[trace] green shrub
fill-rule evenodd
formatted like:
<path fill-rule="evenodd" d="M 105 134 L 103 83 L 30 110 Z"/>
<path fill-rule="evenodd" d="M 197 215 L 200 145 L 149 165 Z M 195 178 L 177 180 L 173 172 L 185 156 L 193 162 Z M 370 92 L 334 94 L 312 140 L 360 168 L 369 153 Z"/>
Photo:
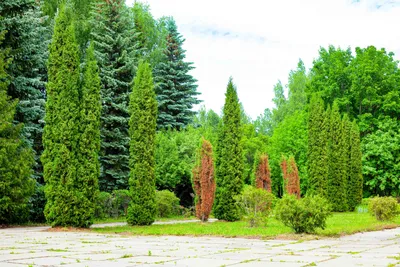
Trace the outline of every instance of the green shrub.
<path fill-rule="evenodd" d="M 113 217 L 124 217 L 127 215 L 127 211 L 130 201 L 130 197 L 129 190 L 114 190 L 112 195 L 113 199 Z"/>
<path fill-rule="evenodd" d="M 377 220 L 384 221 L 390 220 L 392 219 L 400 213 L 399 206 L 395 197 L 375 197 L 370 200 L 368 208 L 371 214 L 376 217 Z"/>
<path fill-rule="evenodd" d="M 113 203 L 112 196 L 110 193 L 106 192 L 100 192 L 98 195 L 96 203 L 95 213 L 95 217 L 100 219 L 112 217 Z"/>
<path fill-rule="evenodd" d="M 29 205 L 28 203 L 29 209 L 29 220 L 30 222 L 43 223 L 47 220 L 45 220 L 44 212 L 44 208 L 46 204 L 46 200 L 44 190 L 44 185 L 42 185 L 36 182 L 34 194 L 32 196 L 29 200 Z"/>
<path fill-rule="evenodd" d="M 162 218 L 167 218 L 173 216 L 179 215 L 181 210 L 180 207 L 179 202 L 179 198 L 176 197 L 174 193 L 167 190 L 164 190 L 160 191 L 156 191 L 156 199 L 157 213 L 157 217 Z"/>
<path fill-rule="evenodd" d="M 296 196 L 289 195 L 285 195 L 278 203 L 275 210 L 275 214 L 278 220 L 280 220 L 284 225 L 289 227 L 293 229 L 296 233 L 311 233 L 315 232 L 316 228 L 320 228 L 324 229 L 326 226 L 326 221 L 327 217 L 331 214 L 330 210 L 331 208 L 326 199 L 322 197 L 318 196 L 308 196 L 299 200 L 294 197 Z"/>
<path fill-rule="evenodd" d="M 273 194 L 263 189 L 258 189 L 251 186 L 246 186 L 243 191 L 242 194 L 236 197 L 235 198 L 239 206 L 241 211 L 241 215 L 248 221 L 251 227 L 255 227 L 263 224 L 265 225 L 273 207 L 274 201 L 275 203 L 275 198 Z"/>

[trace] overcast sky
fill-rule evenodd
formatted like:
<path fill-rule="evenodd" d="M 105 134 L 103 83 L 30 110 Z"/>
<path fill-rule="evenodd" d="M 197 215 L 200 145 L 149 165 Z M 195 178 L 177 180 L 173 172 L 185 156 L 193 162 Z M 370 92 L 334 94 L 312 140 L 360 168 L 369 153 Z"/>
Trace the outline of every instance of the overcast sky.
<path fill-rule="evenodd" d="M 248 114 L 254 119 L 267 108 L 272 108 L 273 87 L 279 79 L 285 85 L 290 70 L 296 68 L 298 60 L 302 58 L 308 70 L 312 65 L 312 61 L 317 57 L 320 46 L 326 47 L 330 44 L 344 48 L 351 47 L 354 52 L 356 46 L 363 47 L 371 45 L 394 52 L 396 59 L 400 59 L 400 0 L 263 0 L 200 0 L 146 0 L 154 17 L 173 16 L 177 22 L 178 30 L 186 40 L 184 44 L 187 60 L 193 62 L 196 69 L 191 72 L 198 81 L 198 89 L 206 107 L 220 113 L 224 102 L 224 95 L 229 77 L 232 76 L 237 87 L 239 98 Z M 131 5 L 135 0 L 127 0 L 127 5 Z"/>

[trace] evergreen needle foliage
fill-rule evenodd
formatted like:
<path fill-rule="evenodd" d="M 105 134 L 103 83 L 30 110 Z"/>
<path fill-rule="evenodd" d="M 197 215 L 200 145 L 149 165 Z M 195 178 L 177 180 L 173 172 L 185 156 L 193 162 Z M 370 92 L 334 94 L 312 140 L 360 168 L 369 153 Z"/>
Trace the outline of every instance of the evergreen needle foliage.
<path fill-rule="evenodd" d="M 355 119 L 351 125 L 350 134 L 350 150 L 349 169 L 348 192 L 348 199 L 349 211 L 353 211 L 357 205 L 361 203 L 363 195 L 363 188 L 362 165 L 362 157 L 360 141 L 360 134 L 358 126 Z"/>
<path fill-rule="evenodd" d="M 131 116 L 129 124 L 130 128 L 130 168 L 131 170 L 129 182 L 131 195 L 132 199 L 128 211 L 127 222 L 132 225 L 149 225 L 154 222 L 157 211 L 155 200 L 155 142 L 156 130 L 157 108 L 157 102 L 155 96 L 152 74 L 149 64 L 141 62 L 138 68 L 137 74 L 134 80 L 133 90 L 130 97 L 130 112 Z"/>
<path fill-rule="evenodd" d="M 229 221 L 235 221 L 240 219 L 240 213 L 235 199 L 241 192 L 243 188 L 243 173 L 244 169 L 243 156 L 243 151 L 241 139 L 242 138 L 241 117 L 241 111 L 236 89 L 231 78 L 230 79 L 227 88 L 224 108 L 222 122 L 219 132 L 217 148 L 217 161 L 216 168 L 217 183 L 216 196 L 214 208 L 214 214 L 216 218 Z"/>
<path fill-rule="evenodd" d="M 255 165 L 254 163 L 255 171 L 255 184 L 256 188 L 264 189 L 265 190 L 271 193 L 272 192 L 271 177 L 271 172 L 268 161 L 268 155 L 266 154 L 261 154 L 257 155 L 257 160 L 255 160 Z"/>

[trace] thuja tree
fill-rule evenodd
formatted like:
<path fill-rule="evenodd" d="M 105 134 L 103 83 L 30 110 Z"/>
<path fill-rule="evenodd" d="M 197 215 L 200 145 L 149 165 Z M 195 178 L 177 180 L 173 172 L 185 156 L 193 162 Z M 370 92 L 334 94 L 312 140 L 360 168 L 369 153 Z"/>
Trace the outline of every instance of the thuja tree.
<path fill-rule="evenodd" d="M 307 167 L 309 183 L 307 194 L 314 195 L 318 194 L 326 198 L 328 189 L 328 180 L 329 164 L 327 164 L 328 160 L 328 141 L 329 120 L 324 109 L 324 104 L 322 99 L 316 95 L 314 95 L 311 100 L 309 112 L 308 127 L 308 144 Z"/>
<path fill-rule="evenodd" d="M 128 110 L 129 94 L 133 77 L 133 72 L 135 68 L 135 35 L 133 31 L 133 24 L 124 0 L 102 0 L 96 2 L 92 15 L 91 25 L 92 29 L 91 34 L 95 49 L 95 55 L 100 69 L 102 105 L 101 124 L 101 146 L 100 161 L 102 169 L 100 181 L 99 180 L 101 190 L 107 191 L 111 191 L 115 189 L 125 189 L 128 187 L 129 169 L 129 114 Z"/>
<path fill-rule="evenodd" d="M 26 146 L 21 138 L 21 134 L 22 124 L 14 125 L 13 122 L 16 109 L 17 101 L 12 99 L 7 95 L 8 77 L 5 72 L 5 68 L 9 62 L 6 58 L 6 50 L 0 48 L 0 225 L 24 221 L 23 215 L 27 213 L 25 213 L 28 201 L 34 190 L 34 181 L 31 177 L 31 170 L 33 163 L 33 158 L 32 151 Z M 4 37 L 4 33 L 0 33 L 0 45 Z"/>
<path fill-rule="evenodd" d="M 79 66 L 80 62 L 78 46 L 76 42 L 74 29 L 69 12 L 62 6 L 56 19 L 53 38 L 50 47 L 48 67 L 48 77 L 45 125 L 43 136 L 44 151 L 42 157 L 44 169 L 44 178 L 46 183 L 45 192 L 47 200 L 45 211 L 45 217 L 52 226 L 63 226 L 86 227 L 91 225 L 93 214 L 93 203 L 86 197 L 91 194 L 93 185 L 81 177 L 82 162 L 80 144 L 81 121 L 79 84 L 80 72 Z"/>
<path fill-rule="evenodd" d="M 198 156 L 197 162 L 193 170 L 193 180 L 194 188 L 196 195 L 196 215 L 200 220 L 204 222 L 208 220 L 213 205 L 215 194 L 214 196 L 216 187 L 214 176 L 214 169 L 213 156 L 212 145 L 208 140 L 202 139 L 202 143 Z"/>
<path fill-rule="evenodd" d="M 255 169 L 255 187 L 263 189 L 269 191 L 267 192 L 272 192 L 271 179 L 271 171 L 269 165 L 268 159 L 268 155 L 266 154 L 260 154 L 256 156 L 259 158 L 255 160 L 255 165 L 254 163 Z"/>
<path fill-rule="evenodd" d="M 241 119 L 241 114 L 239 101 L 236 90 L 231 77 L 227 87 L 225 102 L 223 110 L 223 116 L 218 135 L 216 169 L 217 185 L 214 212 L 215 217 L 222 220 L 235 221 L 240 219 L 240 215 L 235 197 L 241 193 L 243 186 L 243 172 L 244 168 L 243 157 L 243 151 L 241 139 L 242 138 Z"/>
<path fill-rule="evenodd" d="M 363 194 L 363 188 L 362 165 L 362 157 L 360 139 L 360 134 L 358 126 L 355 119 L 351 125 L 350 134 L 350 150 L 349 175 L 347 195 L 348 203 L 348 210 L 353 211 L 357 205 L 361 203 L 362 198 Z"/>
<path fill-rule="evenodd" d="M 284 181 L 285 185 L 285 190 L 288 194 L 296 196 L 299 200 L 300 196 L 300 179 L 298 169 L 295 160 L 293 156 L 292 156 L 287 159 L 284 157 L 282 157 L 281 166 Z"/>
<path fill-rule="evenodd" d="M 333 211 L 346 211 L 347 209 L 347 162 L 348 151 L 346 151 L 346 144 L 345 146 L 346 139 L 343 137 L 345 136 L 343 128 L 343 124 L 340 116 L 338 104 L 335 102 L 332 107 L 330 119 L 330 134 L 329 132 L 330 139 L 329 169 L 328 190 L 328 200 L 331 202 Z"/>
<path fill-rule="evenodd" d="M 137 74 L 134 80 L 133 90 L 130 97 L 130 111 L 131 117 L 129 122 L 130 128 L 130 160 L 129 164 L 131 169 L 129 182 L 131 197 L 131 202 L 128 211 L 127 222 L 132 225 L 149 225 L 154 222 L 157 210 L 155 200 L 155 173 L 154 169 L 155 165 L 155 142 L 156 130 L 157 108 L 157 102 L 155 96 L 154 87 L 151 68 L 148 63 L 140 62 L 138 69 Z"/>

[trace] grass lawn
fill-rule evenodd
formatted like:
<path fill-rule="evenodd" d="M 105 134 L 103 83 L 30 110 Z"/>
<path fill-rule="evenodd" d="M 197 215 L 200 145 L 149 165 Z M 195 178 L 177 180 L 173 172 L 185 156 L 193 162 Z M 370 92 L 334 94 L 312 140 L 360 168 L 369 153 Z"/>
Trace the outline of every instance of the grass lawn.
<path fill-rule="evenodd" d="M 226 222 L 220 221 L 212 223 L 196 223 L 146 226 L 123 226 L 117 227 L 95 228 L 91 231 L 102 233 L 118 233 L 126 235 L 173 235 L 180 236 L 184 235 L 193 236 L 211 236 L 234 237 L 261 238 L 269 239 L 276 238 L 305 239 L 323 237 L 337 237 L 343 235 L 361 232 L 379 230 L 391 228 L 400 227 L 400 215 L 395 220 L 388 222 L 380 222 L 367 213 L 354 213 L 334 213 L 327 221 L 327 226 L 325 230 L 319 229 L 315 235 L 296 235 L 292 230 L 273 218 L 270 219 L 266 227 L 260 227 L 252 228 L 248 227 L 248 223 L 243 221 L 235 222 Z"/>
<path fill-rule="evenodd" d="M 156 221 L 161 222 L 174 221 L 193 220 L 197 220 L 197 218 L 193 216 L 189 217 L 177 216 L 173 217 L 165 218 L 156 218 Z M 117 217 L 119 218 L 114 218 L 96 219 L 94 220 L 94 224 L 114 223 L 117 222 L 126 222 L 126 217 Z"/>

